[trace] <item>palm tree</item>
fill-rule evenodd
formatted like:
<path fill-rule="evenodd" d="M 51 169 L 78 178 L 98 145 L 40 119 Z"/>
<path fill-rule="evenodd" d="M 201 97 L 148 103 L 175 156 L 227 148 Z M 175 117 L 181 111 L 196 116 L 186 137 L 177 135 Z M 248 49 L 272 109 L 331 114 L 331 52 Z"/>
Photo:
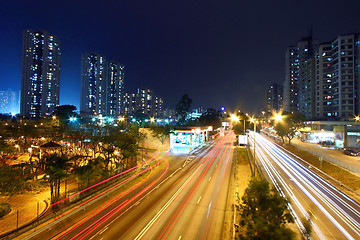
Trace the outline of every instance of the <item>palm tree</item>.
<path fill-rule="evenodd" d="M 45 172 L 48 177 L 49 182 L 50 186 L 51 196 L 51 202 L 52 204 L 60 200 L 60 185 L 62 180 L 66 178 L 69 174 L 68 170 L 71 168 L 70 159 L 65 155 L 60 155 L 55 153 L 46 157 L 44 162 L 45 166 Z"/>

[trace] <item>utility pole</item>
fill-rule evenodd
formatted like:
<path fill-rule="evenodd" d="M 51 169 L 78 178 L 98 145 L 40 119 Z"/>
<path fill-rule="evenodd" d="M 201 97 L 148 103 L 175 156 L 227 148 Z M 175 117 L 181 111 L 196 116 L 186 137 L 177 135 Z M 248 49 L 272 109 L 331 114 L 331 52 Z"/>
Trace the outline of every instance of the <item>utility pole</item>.
<path fill-rule="evenodd" d="M 256 141 L 255 143 L 256 128 L 256 120 L 254 120 L 254 155 L 253 153 L 254 159 L 254 177 L 256 174 L 256 165 L 255 164 L 256 161 L 255 158 L 256 160 L 255 156 L 256 158 L 255 153 L 256 155 L 255 149 L 255 145 Z"/>

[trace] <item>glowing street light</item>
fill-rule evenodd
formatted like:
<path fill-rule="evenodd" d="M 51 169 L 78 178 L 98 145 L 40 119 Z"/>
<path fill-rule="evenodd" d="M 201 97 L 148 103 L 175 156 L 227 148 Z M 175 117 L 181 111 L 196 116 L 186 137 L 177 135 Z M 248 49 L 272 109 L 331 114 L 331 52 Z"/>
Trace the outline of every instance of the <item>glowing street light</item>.
<path fill-rule="evenodd" d="M 155 118 L 153 117 L 151 117 L 150 120 L 151 123 L 155 122 Z"/>
<path fill-rule="evenodd" d="M 74 122 L 78 120 L 77 119 L 76 117 L 70 117 L 69 121 L 70 119 L 70 122 Z"/>
<path fill-rule="evenodd" d="M 255 118 L 251 117 L 250 119 L 250 123 L 251 121 L 254 125 L 254 147 L 253 145 L 254 151 L 254 155 L 253 153 L 254 161 L 254 176 L 255 174 L 255 160 L 256 162 L 255 158 L 256 154 L 255 156 L 256 153 L 255 148 L 256 140 L 255 142 L 256 128 L 256 124 L 257 122 Z"/>
<path fill-rule="evenodd" d="M 360 117 L 359 116 L 355 116 L 354 120 L 355 118 L 355 121 L 360 121 Z"/>
<path fill-rule="evenodd" d="M 280 114 L 276 114 L 274 117 L 275 121 L 280 121 L 282 119 L 282 115 Z"/>
<path fill-rule="evenodd" d="M 237 115 L 232 114 L 230 118 L 231 118 L 232 121 L 234 121 L 238 122 L 239 121 L 239 117 L 235 116 Z"/>
<path fill-rule="evenodd" d="M 20 156 L 20 146 L 19 145 L 15 145 L 15 148 L 18 148 L 18 152 Z"/>

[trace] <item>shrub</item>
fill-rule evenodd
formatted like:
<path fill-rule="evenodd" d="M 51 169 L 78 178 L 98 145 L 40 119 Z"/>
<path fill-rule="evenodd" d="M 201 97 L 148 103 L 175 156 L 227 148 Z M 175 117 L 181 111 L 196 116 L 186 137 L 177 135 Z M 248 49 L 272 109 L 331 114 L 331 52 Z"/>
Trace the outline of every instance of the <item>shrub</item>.
<path fill-rule="evenodd" d="M 10 212 L 11 210 L 11 205 L 9 203 L 1 202 L 0 205 L 0 218 L 4 216 Z"/>

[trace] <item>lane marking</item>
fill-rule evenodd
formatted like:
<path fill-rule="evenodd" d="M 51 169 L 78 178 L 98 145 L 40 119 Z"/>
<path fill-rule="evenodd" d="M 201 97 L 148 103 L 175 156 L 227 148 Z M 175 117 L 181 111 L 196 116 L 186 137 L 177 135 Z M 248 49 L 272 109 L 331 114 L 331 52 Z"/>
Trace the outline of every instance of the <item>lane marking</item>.
<path fill-rule="evenodd" d="M 200 197 L 197 202 L 198 205 L 202 197 L 200 195 Z"/>
<path fill-rule="evenodd" d="M 99 233 L 99 235 L 100 235 L 105 232 L 108 228 L 109 227 L 106 227 L 102 229 Z"/>
<path fill-rule="evenodd" d="M 211 177 L 210 177 L 208 181 L 212 180 L 211 179 Z"/>
<path fill-rule="evenodd" d="M 178 239 L 179 240 L 183 237 L 180 235 Z"/>

